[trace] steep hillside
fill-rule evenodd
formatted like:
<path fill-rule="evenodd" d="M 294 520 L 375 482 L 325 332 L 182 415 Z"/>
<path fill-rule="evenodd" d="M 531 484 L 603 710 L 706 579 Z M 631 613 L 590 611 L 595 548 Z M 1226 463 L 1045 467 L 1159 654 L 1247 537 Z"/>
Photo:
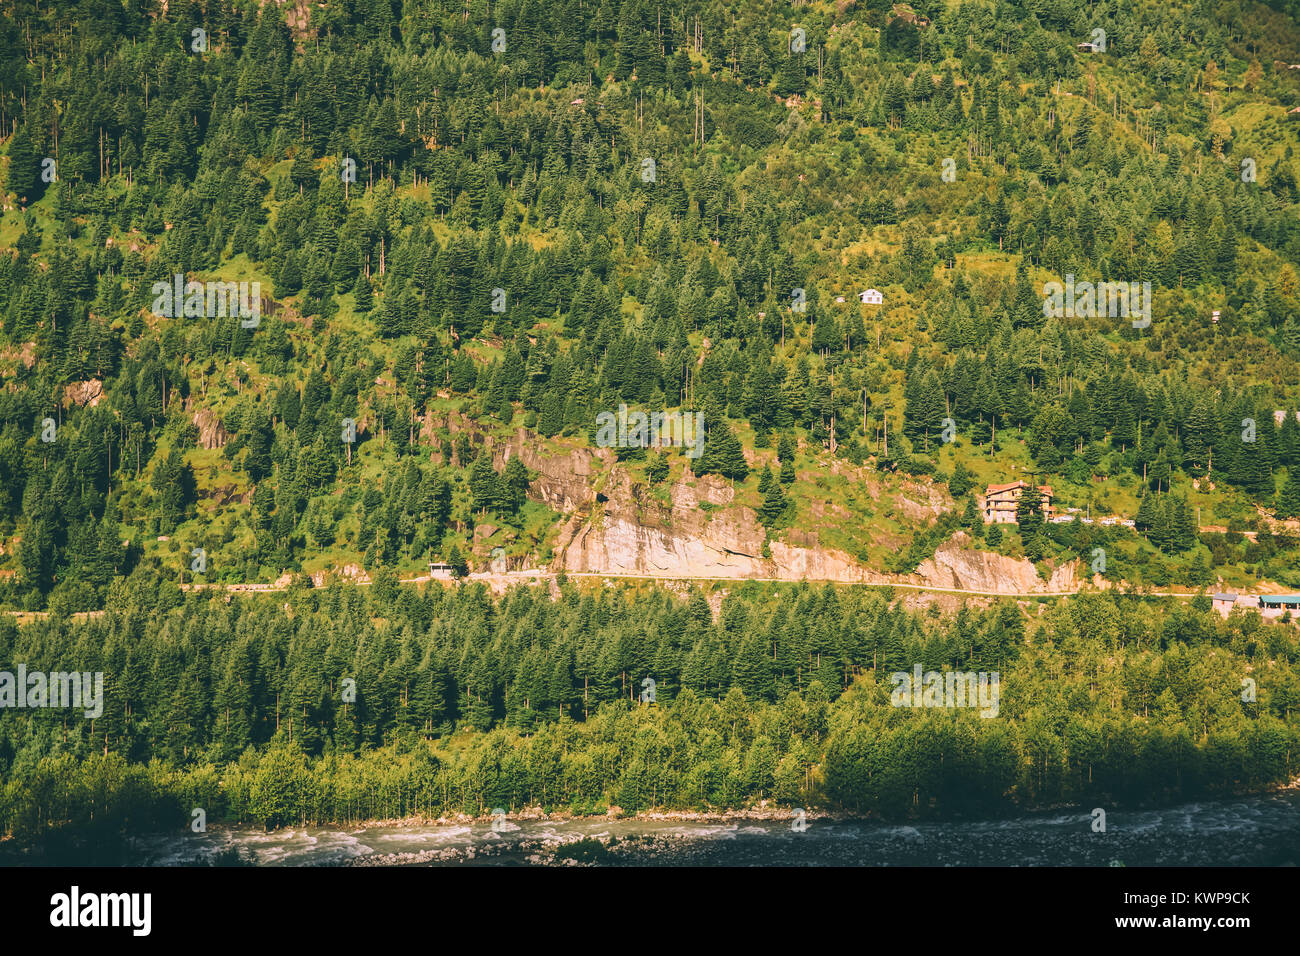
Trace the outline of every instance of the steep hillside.
<path fill-rule="evenodd" d="M 342 568 L 418 573 L 434 560 L 477 571 L 502 547 L 510 567 L 715 576 L 911 581 L 1005 591 L 1069 589 L 1101 567 L 1101 580 L 1166 588 L 1300 586 L 1300 236 L 1297 179 L 1300 31 L 1287 3 L 815 3 L 787 9 L 752 3 L 330 3 L 308 5 L 18 4 L 0 26 L 0 110 L 5 198 L 0 233 L 0 600 L 12 608 L 96 609 L 122 579 L 242 583 Z M 987 484 L 1050 483 L 1056 512 L 1088 520 L 1044 524 L 1032 510 L 987 534 L 978 499 Z M 621 410 L 699 416 L 700 432 L 658 450 L 600 425 Z"/>

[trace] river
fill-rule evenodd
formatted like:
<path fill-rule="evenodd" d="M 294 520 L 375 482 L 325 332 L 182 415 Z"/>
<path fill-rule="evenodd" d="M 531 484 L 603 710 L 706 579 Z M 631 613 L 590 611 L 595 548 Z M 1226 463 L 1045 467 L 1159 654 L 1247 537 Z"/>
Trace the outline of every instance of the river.
<path fill-rule="evenodd" d="M 149 865 L 181 865 L 213 861 L 237 851 L 245 862 L 261 866 L 476 865 L 542 865 L 592 863 L 607 865 L 1060 866 L 1288 866 L 1300 863 L 1300 793 L 1293 791 L 1149 810 L 1109 812 L 1104 832 L 1094 832 L 1092 815 L 1084 810 L 1049 811 L 1000 820 L 923 822 L 900 824 L 807 817 L 805 830 L 796 833 L 790 821 L 680 821 L 596 818 L 507 821 L 494 831 L 493 824 L 290 828 L 269 832 L 254 829 L 213 827 L 206 832 L 135 839 L 136 861 Z"/>

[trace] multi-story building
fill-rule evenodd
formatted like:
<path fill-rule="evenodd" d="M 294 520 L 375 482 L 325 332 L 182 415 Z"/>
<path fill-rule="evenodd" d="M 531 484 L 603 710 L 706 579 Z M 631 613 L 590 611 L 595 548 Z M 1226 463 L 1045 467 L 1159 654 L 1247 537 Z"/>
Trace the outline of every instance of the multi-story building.
<path fill-rule="evenodd" d="M 986 524 L 996 523 L 1011 524 L 1016 523 L 1016 511 L 1019 499 L 1024 490 L 1030 487 L 1029 483 L 1021 480 L 1006 484 L 989 485 L 980 503 Z M 1051 521 L 1053 516 L 1053 492 L 1050 485 L 1044 485 L 1037 487 L 1042 498 L 1041 510 L 1045 520 Z"/>

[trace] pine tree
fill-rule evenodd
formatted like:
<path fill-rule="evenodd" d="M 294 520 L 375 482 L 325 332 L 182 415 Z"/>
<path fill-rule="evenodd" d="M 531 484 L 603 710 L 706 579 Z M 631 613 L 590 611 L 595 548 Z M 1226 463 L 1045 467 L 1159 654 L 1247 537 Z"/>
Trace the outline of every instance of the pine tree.
<path fill-rule="evenodd" d="M 290 172 L 290 180 L 298 189 L 300 193 L 316 186 L 318 179 L 310 149 L 306 148 L 300 148 L 292 164 Z"/>
<path fill-rule="evenodd" d="M 795 469 L 795 443 L 789 434 L 783 434 L 778 444 L 778 458 L 780 462 L 780 481 L 784 484 L 788 484 L 794 481 L 796 476 Z"/>
<path fill-rule="evenodd" d="M 15 193 L 20 203 L 24 202 L 29 205 L 39 200 L 44 193 L 46 185 L 41 178 L 41 165 L 24 123 L 12 137 L 8 150 L 9 164 L 7 188 Z"/>
<path fill-rule="evenodd" d="M 1285 349 L 1294 354 L 1300 355 L 1300 322 L 1293 316 L 1286 319 L 1279 334 L 1280 340 Z"/>
<path fill-rule="evenodd" d="M 277 298 L 287 297 L 298 293 L 302 287 L 302 277 L 297 256 L 291 250 L 286 257 L 279 273 L 276 278 L 274 289 Z"/>
<path fill-rule="evenodd" d="M 364 315 L 370 312 L 373 306 L 373 299 L 371 286 L 369 281 L 363 273 L 358 273 L 353 289 L 355 304 L 355 310 L 358 315 Z"/>
<path fill-rule="evenodd" d="M 698 475 L 713 473 L 719 474 L 734 481 L 742 481 L 748 476 L 748 466 L 744 456 L 743 446 L 731 428 L 719 415 L 718 423 L 709 428 L 706 439 L 704 452 L 696 460 L 692 470 Z M 706 421 L 715 420 L 706 417 Z"/>
<path fill-rule="evenodd" d="M 1284 464 L 1294 471 L 1300 470 L 1300 418 L 1295 410 L 1287 409 L 1278 436 L 1277 456 L 1279 464 Z"/>
<path fill-rule="evenodd" d="M 962 462 L 957 462 L 948 483 L 950 493 L 954 499 L 960 498 L 966 495 L 973 485 L 973 478 Z"/>
<path fill-rule="evenodd" d="M 646 479 L 655 485 L 667 478 L 670 472 L 670 464 L 666 455 L 660 451 L 651 455 L 646 465 Z"/>
<path fill-rule="evenodd" d="M 783 514 L 787 506 L 787 500 L 784 494 L 780 483 L 773 480 L 766 491 L 763 504 L 760 510 L 760 515 L 764 524 L 770 528 L 774 527 Z"/>
<path fill-rule="evenodd" d="M 1135 442 L 1137 435 L 1137 426 L 1136 419 L 1132 405 L 1122 394 L 1116 398 L 1115 418 L 1111 433 L 1111 443 L 1123 450 Z"/>
<path fill-rule="evenodd" d="M 1042 495 L 1037 487 L 1031 485 L 1024 488 L 1017 501 L 1016 512 L 1016 519 L 1023 539 L 1028 540 L 1043 525 L 1042 502 Z"/>
<path fill-rule="evenodd" d="M 469 482 L 471 496 L 475 510 L 482 512 L 498 507 L 502 497 L 498 476 L 493 467 L 491 455 L 485 451 L 475 459 L 472 466 Z"/>
<path fill-rule="evenodd" d="M 1157 515 L 1157 496 L 1147 490 L 1141 497 L 1135 520 L 1135 529 L 1139 531 L 1148 532 L 1153 528 Z"/>
<path fill-rule="evenodd" d="M 1277 511 L 1279 517 L 1300 517 L 1300 467 L 1292 467 L 1289 471 L 1287 480 L 1283 486 L 1277 501 Z"/>
<path fill-rule="evenodd" d="M 1180 496 L 1174 504 L 1171 518 L 1174 539 L 1178 550 L 1186 550 L 1195 546 L 1197 534 L 1192 515 L 1185 497 Z"/>
<path fill-rule="evenodd" d="M 562 396 L 554 391 L 548 391 L 542 399 L 541 410 L 538 421 L 538 430 L 544 437 L 552 437 L 560 432 L 564 425 L 564 405 Z"/>
<path fill-rule="evenodd" d="M 755 628 L 742 640 L 735 656 L 733 667 L 733 683 L 744 691 L 746 697 L 753 700 L 773 699 L 773 684 L 772 663 L 766 638 Z"/>
<path fill-rule="evenodd" d="M 1153 521 L 1150 533 L 1150 538 L 1153 544 L 1161 551 L 1168 552 L 1173 551 L 1174 537 L 1173 516 L 1171 510 L 1171 502 L 1168 496 L 1160 497 L 1153 509 Z"/>
<path fill-rule="evenodd" d="M 793 94 L 801 94 L 805 92 L 806 86 L 806 76 L 803 64 L 804 53 L 790 53 L 782 59 L 780 70 L 777 77 L 775 91 L 779 96 L 787 97 Z"/>
<path fill-rule="evenodd" d="M 517 513 L 526 499 L 526 495 L 530 482 L 527 468 L 523 464 L 517 456 L 512 456 L 507 462 L 500 481 L 506 508 L 511 513 Z"/>

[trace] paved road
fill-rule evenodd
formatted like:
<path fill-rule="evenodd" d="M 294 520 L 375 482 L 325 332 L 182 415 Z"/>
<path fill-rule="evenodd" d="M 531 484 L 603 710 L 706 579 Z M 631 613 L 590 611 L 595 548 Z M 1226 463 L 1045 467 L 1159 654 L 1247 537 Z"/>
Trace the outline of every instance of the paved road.
<path fill-rule="evenodd" d="M 618 579 L 655 581 L 710 582 L 739 584 L 752 581 L 772 583 L 830 583 L 976 596 L 1029 598 L 1038 597 L 1069 597 L 1086 590 L 1014 592 L 954 588 L 906 583 L 845 581 L 838 579 L 763 577 L 745 577 L 741 578 L 679 574 L 653 574 L 622 572 L 564 572 L 567 578 Z M 470 574 L 465 581 L 504 584 L 523 583 L 555 579 L 557 575 L 549 572 L 524 571 L 498 573 L 482 572 Z M 287 590 L 291 586 L 266 584 L 224 585 L 217 583 L 195 583 L 180 585 L 186 590 L 224 589 L 233 592 L 278 592 Z M 1143 596 L 1192 598 L 1196 596 L 1196 591 L 1182 592 L 1145 592 Z M 397 579 L 400 584 L 427 583 L 435 579 L 430 575 Z M 345 582 L 366 586 L 370 581 Z M 446 583 L 452 583 L 451 579 L 437 578 Z"/>
<path fill-rule="evenodd" d="M 568 578 L 620 579 L 674 582 L 712 582 L 738 584 L 751 581 L 775 583 L 836 583 L 862 586 L 981 597 L 1038 598 L 1068 597 L 1083 593 L 1085 589 L 1068 591 L 1005 592 L 899 583 L 840 581 L 836 579 L 797 579 L 765 577 L 726 578 L 692 575 L 657 575 L 620 572 L 565 572 Z M 235 594 L 277 593 L 287 591 L 292 586 L 261 583 L 229 584 L 200 582 L 179 585 L 185 591 L 215 590 Z M 555 574 L 532 571 L 496 573 L 476 573 L 468 576 L 467 581 L 507 586 L 518 583 L 537 582 L 557 578 Z M 1192 599 L 1198 592 L 1137 592 L 1135 596 Z M 49 616 L 49 611 L 3 611 L 8 615 L 19 617 L 20 623 Z M 400 584 L 428 583 L 436 579 L 427 574 L 397 579 Z M 73 619 L 102 616 L 103 611 L 73 613 Z M 350 581 L 338 579 L 359 586 L 368 586 L 372 581 Z M 442 583 L 453 584 L 450 579 L 438 578 Z"/>

